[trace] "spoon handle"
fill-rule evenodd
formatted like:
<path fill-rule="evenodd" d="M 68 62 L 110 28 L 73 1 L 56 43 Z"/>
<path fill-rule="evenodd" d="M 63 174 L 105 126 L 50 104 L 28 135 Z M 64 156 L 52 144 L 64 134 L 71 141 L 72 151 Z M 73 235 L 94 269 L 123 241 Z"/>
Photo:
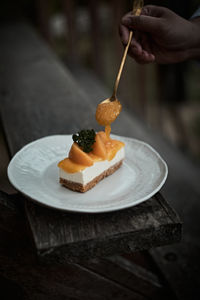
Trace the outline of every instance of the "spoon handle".
<path fill-rule="evenodd" d="M 125 62 L 128 51 L 133 35 L 133 31 L 130 31 L 129 36 L 128 42 L 125 48 L 123 56 L 121 62 L 120 66 L 116 79 L 114 87 L 112 96 L 111 97 L 111 101 L 116 99 L 116 96 L 118 87 L 122 72 Z M 138 0 L 134 2 L 133 9 L 133 14 L 137 16 L 139 16 L 141 12 L 143 5 L 143 0 Z"/>

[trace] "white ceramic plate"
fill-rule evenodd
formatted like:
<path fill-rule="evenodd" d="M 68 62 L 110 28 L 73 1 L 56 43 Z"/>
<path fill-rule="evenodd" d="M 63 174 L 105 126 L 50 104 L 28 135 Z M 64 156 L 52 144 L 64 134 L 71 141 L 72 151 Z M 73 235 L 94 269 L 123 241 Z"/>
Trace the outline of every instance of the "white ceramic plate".
<path fill-rule="evenodd" d="M 114 174 L 102 180 L 94 188 L 83 194 L 69 190 L 59 184 L 59 174 L 57 164 L 60 160 L 67 156 L 72 143 L 72 139 L 71 135 L 56 135 L 42 138 L 31 143 L 22 148 L 13 158 L 8 167 L 8 176 L 10 181 L 17 190 L 40 204 L 48 206 L 53 208 L 67 211 L 89 213 L 96 213 L 113 211 L 130 207 L 140 203 L 148 199 L 160 190 L 166 179 L 168 172 L 167 165 L 156 151 L 152 147 L 145 143 L 134 139 L 113 135 L 112 137 L 120 140 L 125 143 L 126 158 L 121 168 L 117 170 Z"/>

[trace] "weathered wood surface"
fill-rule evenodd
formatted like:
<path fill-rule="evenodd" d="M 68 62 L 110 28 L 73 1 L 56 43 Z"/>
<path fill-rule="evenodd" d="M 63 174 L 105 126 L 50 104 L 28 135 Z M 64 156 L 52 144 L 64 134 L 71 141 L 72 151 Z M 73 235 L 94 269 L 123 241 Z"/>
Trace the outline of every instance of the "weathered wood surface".
<path fill-rule="evenodd" d="M 173 294 L 168 291 L 168 288 L 156 274 L 151 271 L 146 270 L 146 266 L 144 268 L 130 260 L 130 256 L 128 259 L 122 256 L 112 256 L 112 257 L 101 259 L 95 259 L 87 261 L 81 264 L 90 270 L 98 273 L 101 275 L 118 282 L 124 286 L 139 293 L 148 299 L 162 299 L 162 300 L 171 298 L 171 296 L 173 300 Z"/>
<path fill-rule="evenodd" d="M 78 261 L 100 256 L 107 256 L 115 253 L 119 253 L 142 250 L 170 243 L 179 241 L 181 237 L 181 226 L 180 221 L 176 214 L 172 212 L 171 208 L 167 207 L 165 200 L 158 194 L 150 200 L 135 207 L 121 211 L 112 213 L 87 215 L 88 214 L 77 214 L 61 213 L 51 209 L 42 208 L 27 201 L 27 213 L 37 250 L 39 255 L 48 262 L 64 263 L 70 261 Z"/>
<path fill-rule="evenodd" d="M 1 299 L 18 299 L 23 300 L 44 299 L 74 299 L 78 300 L 87 299 L 117 299 L 121 300 L 125 299 L 140 300 L 150 299 L 154 300 L 161 299 L 165 300 L 169 299 L 173 299 L 173 295 L 168 291 L 163 282 L 156 274 L 155 270 L 151 271 L 147 271 L 144 267 L 134 263 L 134 258 L 115 256 L 104 259 L 99 259 L 87 260 L 80 264 L 73 264 L 65 263 L 65 265 L 51 264 L 51 266 L 44 266 L 39 263 L 33 250 L 33 246 L 29 237 L 29 232 L 25 220 L 23 216 L 14 205 L 10 205 L 14 196 L 7 195 L 1 192 L 0 197 L 1 211 L 5 216 L 12 215 L 12 218 L 7 218 L 7 226 L 2 227 L 2 214 L 0 220 L 0 237 L 1 241 L 0 254 L 0 277 Z M 19 195 L 19 200 L 23 201 L 23 197 Z M 138 260 L 138 254 L 135 260 Z M 4 294 L 6 297 L 1 298 Z"/>
<path fill-rule="evenodd" d="M 20 200 L 19 197 L 15 196 L 8 195 L 5 193 L 0 191 L 0 230 L 2 230 L 8 233 L 14 233 L 15 235 L 15 230 L 16 228 L 19 224 L 19 217 L 20 215 L 23 220 L 24 218 L 19 204 Z"/>
<path fill-rule="evenodd" d="M 11 285 L 8 285 L 10 289 L 15 284 L 18 288 L 17 290 L 20 295 L 20 299 L 43 300 L 48 299 L 52 300 L 63 299 L 74 299 L 78 300 L 91 299 L 97 299 L 101 300 L 108 299 L 136 299 L 143 300 L 148 299 L 136 291 L 125 286 L 106 277 L 88 269 L 84 266 L 68 263 L 64 266 L 60 266 L 51 264 L 48 268 L 38 263 L 37 258 L 34 253 L 32 244 L 30 241 L 28 232 L 24 222 L 15 227 L 15 233 L 10 234 L 2 229 L 0 225 L 0 237 L 1 241 L 0 254 L 0 275 L 10 281 Z M 3 298 L 1 293 L 1 299 L 9 299 L 7 298 Z M 19 217 L 19 223 L 22 218 Z M 155 293 L 156 288 L 155 286 L 154 291 Z M 7 225 L 9 228 L 10 224 Z"/>
<path fill-rule="evenodd" d="M 5 278 L 11 282 L 9 289 L 15 282 L 21 295 L 19 299 L 43 300 L 50 299 L 50 300 L 59 299 L 91 300 L 96 299 L 100 300 L 111 299 L 123 300 L 125 299 L 138 300 L 153 299 L 151 300 L 164 299 L 162 300 L 172 299 L 160 280 L 155 279 L 149 271 L 148 276 L 144 274 L 132 265 L 133 271 L 130 275 L 130 265 L 128 271 L 121 263 L 120 267 L 116 262 L 110 263 L 100 261 L 102 260 L 88 262 L 83 265 L 79 264 L 65 264 L 64 266 L 52 265 L 47 268 L 37 262 L 37 258 L 33 255 L 32 246 L 28 240 L 28 236 L 21 230 L 23 238 L 13 241 L 13 237 L 9 236 L 5 236 L 0 232 L 1 241 L 0 254 L 0 263 L 1 265 L 0 274 Z M 4 240 L 7 243 L 2 247 Z M 126 265 L 131 263 L 126 260 Z M 12 295 L 14 296 L 17 300 L 16 295 Z"/>

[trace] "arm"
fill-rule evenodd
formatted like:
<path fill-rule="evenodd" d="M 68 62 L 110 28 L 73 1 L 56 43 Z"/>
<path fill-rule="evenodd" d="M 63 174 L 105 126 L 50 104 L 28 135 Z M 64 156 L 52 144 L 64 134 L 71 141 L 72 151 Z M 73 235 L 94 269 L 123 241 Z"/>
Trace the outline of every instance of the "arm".
<path fill-rule="evenodd" d="M 139 63 L 146 63 L 155 62 L 163 64 L 170 63 L 175 63 L 194 58 L 196 59 L 200 58 L 200 17 L 197 17 L 189 21 L 179 16 L 167 8 L 155 6 L 145 6 L 140 16 L 134 16 L 130 13 L 129 13 L 123 17 L 120 26 L 120 32 L 122 43 L 126 45 L 128 39 L 129 31 L 133 29 L 134 37 L 130 45 L 129 54 Z"/>

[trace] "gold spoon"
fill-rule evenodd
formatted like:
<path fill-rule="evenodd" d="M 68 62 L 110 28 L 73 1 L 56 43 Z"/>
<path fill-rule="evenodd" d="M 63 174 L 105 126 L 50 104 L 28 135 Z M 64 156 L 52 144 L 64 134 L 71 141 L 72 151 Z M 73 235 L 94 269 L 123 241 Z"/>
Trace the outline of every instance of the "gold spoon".
<path fill-rule="evenodd" d="M 119 83 L 124 65 L 129 47 L 132 39 L 133 33 L 134 32 L 130 31 L 128 42 L 125 48 L 124 52 L 116 80 L 115 83 L 112 96 L 111 97 L 104 100 L 98 104 L 96 111 L 96 119 L 99 124 L 103 126 L 105 126 L 105 130 L 107 137 L 109 137 L 111 129 L 110 125 L 111 125 L 112 121 L 113 123 L 119 114 L 120 114 L 122 107 L 121 103 L 117 100 L 117 96 L 116 96 Z M 133 6 L 133 15 L 135 15 L 140 16 L 143 5 L 143 0 L 135 0 Z"/>
<path fill-rule="evenodd" d="M 129 47 L 132 39 L 133 33 L 133 31 L 130 31 L 129 36 L 128 42 L 125 48 L 124 52 L 120 66 L 116 79 L 112 96 L 101 102 L 100 104 L 103 103 L 107 103 L 112 102 L 117 100 L 117 98 L 116 96 L 118 87 L 122 72 L 125 62 Z M 141 12 L 143 5 L 143 0 L 135 0 L 133 6 L 133 15 L 139 16 L 141 13 Z"/>

